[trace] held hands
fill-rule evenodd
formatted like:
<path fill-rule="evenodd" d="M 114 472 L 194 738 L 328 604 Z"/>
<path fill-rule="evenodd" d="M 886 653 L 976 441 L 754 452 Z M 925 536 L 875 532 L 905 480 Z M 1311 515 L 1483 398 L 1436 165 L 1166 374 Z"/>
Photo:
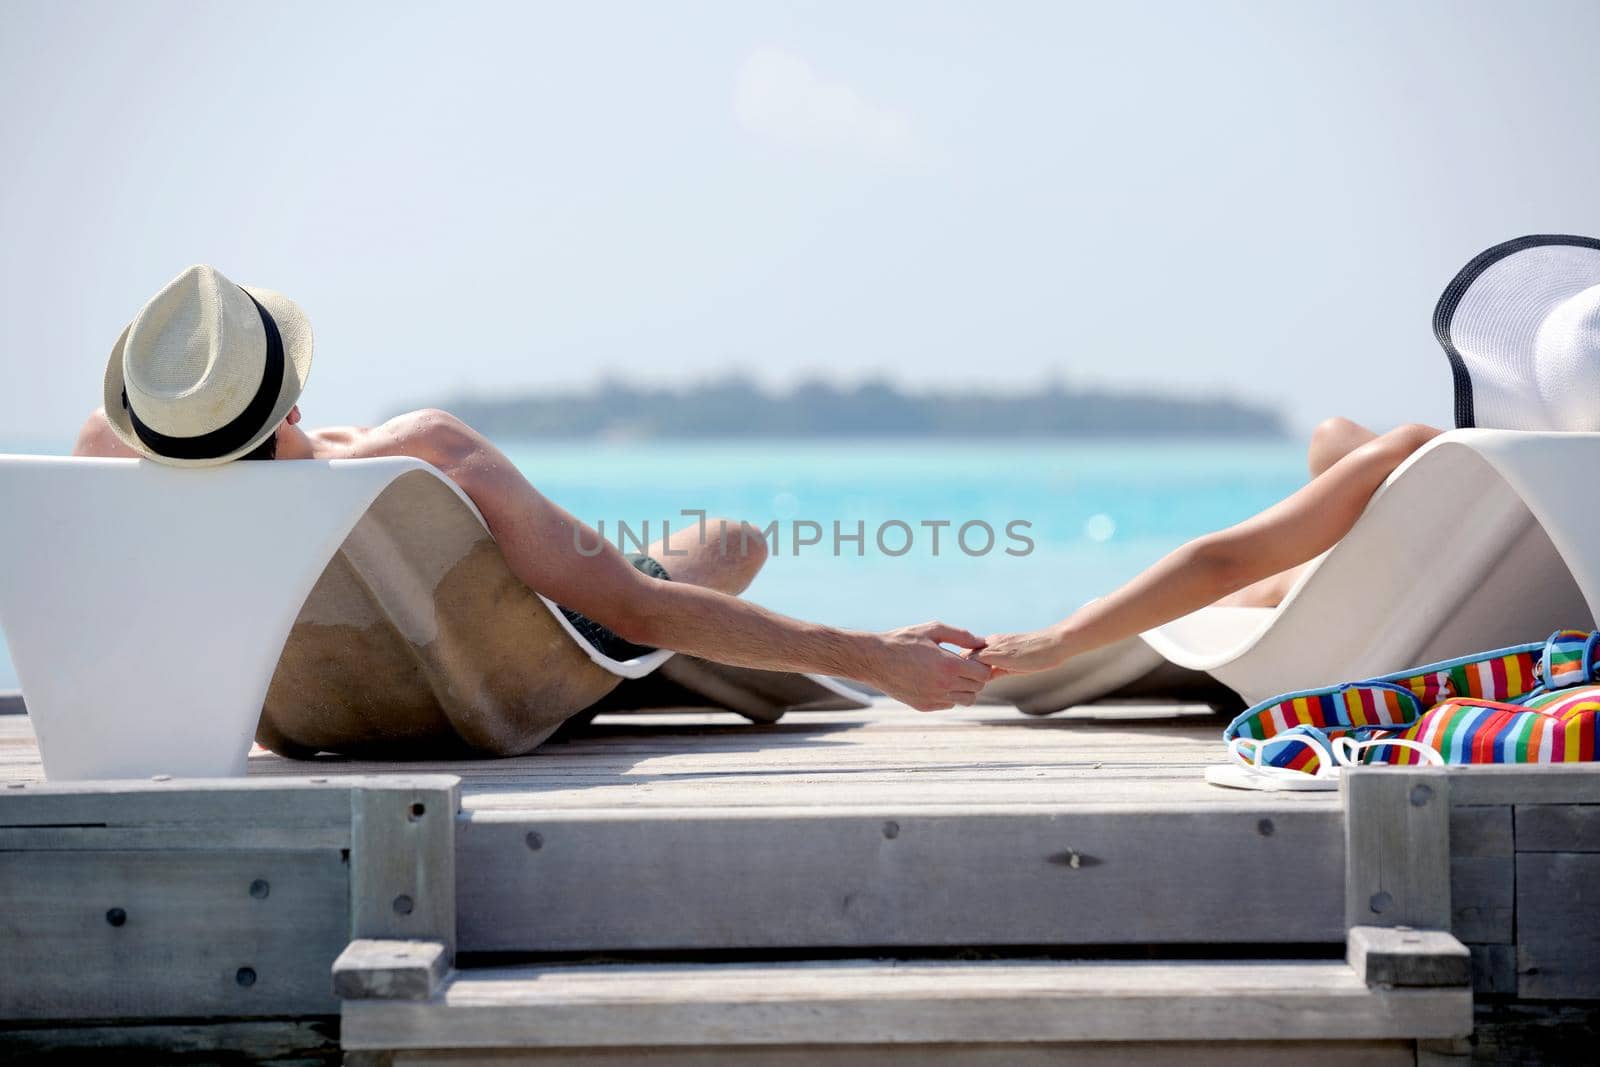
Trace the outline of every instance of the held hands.
<path fill-rule="evenodd" d="M 990 668 L 971 657 L 972 651 L 984 648 L 983 640 L 970 633 L 936 621 L 877 634 L 880 642 L 875 659 L 875 668 L 866 679 L 888 695 L 919 711 L 940 710 L 957 704 L 970 706 L 975 703 L 979 691 L 991 676 Z M 956 654 L 941 646 L 946 643 L 968 649 L 968 653 Z"/>
<path fill-rule="evenodd" d="M 992 668 L 995 676 L 1035 672 L 1057 666 L 1069 657 L 1070 652 L 1062 638 L 1052 627 L 1034 631 L 991 635 L 979 650 L 968 654 Z"/>

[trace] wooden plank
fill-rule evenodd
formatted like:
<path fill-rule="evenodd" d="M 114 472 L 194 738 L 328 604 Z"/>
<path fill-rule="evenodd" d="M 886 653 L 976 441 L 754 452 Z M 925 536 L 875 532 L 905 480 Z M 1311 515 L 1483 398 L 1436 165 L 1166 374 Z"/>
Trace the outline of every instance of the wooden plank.
<path fill-rule="evenodd" d="M 1158 803 L 1249 807 L 1260 798 L 1209 786 L 1202 780 L 1201 767 L 1224 758 L 1216 724 L 1102 722 L 1076 717 L 1076 713 L 1040 720 L 995 709 L 959 709 L 931 715 L 879 708 L 857 713 L 808 713 L 794 724 L 756 730 L 722 716 L 651 716 L 645 725 L 634 719 L 573 743 L 548 745 L 532 756 L 507 760 L 406 764 L 407 773 L 438 771 L 462 776 L 465 806 L 473 810 L 797 806 L 836 807 L 847 792 L 855 803 L 880 808 L 1034 804 L 1055 809 L 1106 803 Z M 309 764 L 256 753 L 250 760 L 251 777 L 392 774 L 395 765 L 328 759 Z M 12 731 L 0 720 L 0 777 L 38 777 L 30 731 Z M 1332 794 L 1297 794 L 1280 803 L 1334 809 L 1339 799 Z M 11 742 L 26 743 L 31 763 L 5 764 L 4 753 Z"/>
<path fill-rule="evenodd" d="M 1558 804 L 1527 804 L 1516 806 L 1516 847 L 1519 852 L 1600 852 L 1600 805 Z"/>
<path fill-rule="evenodd" d="M 456 935 L 456 856 L 455 821 L 459 806 L 459 786 L 453 778 L 446 783 L 366 785 L 349 793 L 352 821 L 350 938 L 439 941 L 445 945 L 449 958 L 453 960 Z"/>
<path fill-rule="evenodd" d="M 1031 1042 L 1334 1040 L 1465 1036 L 1472 1028 L 1471 994 L 1467 987 L 1370 989 L 1346 964 L 1333 962 L 1095 963 L 1076 961 L 961 962 L 904 964 L 846 961 L 778 964 L 620 965 L 512 968 L 458 973 L 433 1001 L 349 1001 L 344 1005 L 342 1039 L 346 1049 L 607 1048 L 634 1046 L 775 1045 L 814 1044 L 821 1035 L 837 1044 Z"/>
<path fill-rule="evenodd" d="M 0 792 L 0 827 L 167 827 L 203 828 L 272 825 L 318 830 L 349 826 L 349 781 L 250 780 L 240 779 L 38 783 Z"/>
<path fill-rule="evenodd" d="M 1250 811 L 1261 804 L 1260 795 L 1244 790 L 1227 791 L 1204 782 L 1198 775 L 1165 780 L 1151 776 L 1121 777 L 1116 775 L 1017 779 L 996 773 L 933 781 L 912 771 L 870 779 L 863 775 L 816 775 L 765 778 L 754 775 L 727 782 L 738 770 L 696 773 L 671 781 L 619 785 L 617 779 L 559 787 L 534 779 L 499 789 L 471 784 L 462 804 L 468 812 L 532 812 L 560 809 L 583 812 L 605 809 L 638 813 L 741 808 L 837 810 L 854 807 L 866 810 L 929 808 L 1013 808 L 1025 805 L 1057 812 L 1119 804 Z M 1339 814 L 1337 794 L 1276 794 L 1275 807 Z"/>
<path fill-rule="evenodd" d="M 460 951 L 562 951 L 979 944 L 1092 944 L 1170 942 L 1343 942 L 1342 845 L 1338 812 L 1282 810 L 1268 798 L 1255 810 L 1171 810 L 1147 805 L 1062 813 L 984 808 L 937 815 L 897 811 L 681 812 L 551 812 L 540 815 L 471 816 L 459 825 Z"/>
<path fill-rule="evenodd" d="M 0 827 L 186 827 L 209 832 L 218 828 L 271 826 L 312 830 L 348 828 L 351 818 L 350 791 L 372 785 L 388 788 L 439 789 L 453 787 L 458 780 L 450 776 L 424 775 L 341 776 L 319 775 L 294 778 L 165 779 L 51 783 L 33 783 L 0 792 Z"/>
<path fill-rule="evenodd" d="M 1518 996 L 1524 999 L 1600 999 L 1600 853 L 1520 853 L 1517 858 L 1517 892 Z"/>
<path fill-rule="evenodd" d="M 878 799 L 913 803 L 1037 801 L 1063 806 L 1097 795 L 1102 780 L 1128 779 L 1110 786 L 1120 800 L 1156 799 L 1156 790 L 1172 787 L 1174 803 L 1238 801 L 1200 780 L 1199 767 L 1223 757 L 1213 728 L 1181 739 L 1182 757 L 1168 740 L 1168 727 L 1142 732 L 1124 727 L 1111 732 L 1079 724 L 1074 735 L 1035 725 L 968 724 L 912 729 L 862 721 L 777 732 L 740 727 L 675 733 L 665 728 L 580 744 L 554 745 L 529 758 L 473 764 L 422 764 L 462 773 L 468 806 L 516 807 L 685 806 L 816 803 L 827 805 L 840 786 L 858 782 Z M 1295 803 L 1334 806 L 1335 797 L 1296 797 Z M 906 715 L 923 725 L 939 717 Z M 263 772 L 282 766 L 262 760 Z"/>
<path fill-rule="evenodd" d="M 0 851 L 162 851 L 279 850 L 300 851 L 347 848 L 350 842 L 348 821 L 345 825 L 263 824 L 252 826 L 207 826 L 201 833 L 191 826 L 128 827 L 40 826 L 0 828 Z"/>
<path fill-rule="evenodd" d="M 238 1020 L 195 1022 L 130 1022 L 114 1025 L 88 1025 L 9 1027 L 0 1038 L 0 1056 L 5 1062 L 77 1067 L 86 1064 L 146 1065 L 167 1064 L 281 1064 L 288 1065 L 333 1064 L 339 1061 L 338 1029 L 336 1016 L 312 1016 L 290 1020 Z"/>
<path fill-rule="evenodd" d="M 1477 1063 L 1487 1065 L 1539 1065 L 1590 1064 L 1594 1059 L 1595 1034 L 1600 1033 L 1600 1002 L 1527 1002 L 1499 1000 L 1479 1003 L 1475 1011 L 1475 1027 L 1472 1039 Z"/>
<path fill-rule="evenodd" d="M 1166 1067 L 1177 1062 L 1187 1067 L 1350 1067 L 1417 1067 L 1412 1041 L 1345 1041 L 1308 1043 L 1278 1042 L 1192 1042 L 979 1044 L 811 1045 L 748 1047 L 695 1046 L 675 1048 L 640 1047 L 596 1050 L 539 1049 L 447 1051 L 430 1050 L 404 1051 L 384 1060 L 358 1060 L 365 1053 L 353 1053 L 345 1060 L 348 1067 L 517 1067 L 777 1067 L 910 1067 Z"/>
<path fill-rule="evenodd" d="M 1450 930 L 1462 940 L 1484 943 L 1510 943 L 1514 940 L 1515 896 L 1515 860 L 1512 856 L 1490 857 L 1452 855 L 1449 862 L 1450 880 Z"/>
<path fill-rule="evenodd" d="M 1511 857 L 1515 852 L 1512 807 L 1508 805 L 1484 806 L 1467 806 L 1453 804 L 1449 813 L 1451 853 L 1452 857 Z"/>
<path fill-rule="evenodd" d="M 334 992 L 343 999 L 426 999 L 434 994 L 448 972 L 450 964 L 446 946 L 438 941 L 408 941 L 356 939 L 349 944 L 333 964 Z"/>
<path fill-rule="evenodd" d="M 1432 1039 L 1416 1042 L 1415 1067 L 1469 1067 L 1473 1059 L 1473 1046 L 1470 1038 L 1456 1038 L 1452 1039 Z"/>
<path fill-rule="evenodd" d="M 329 986 L 328 969 L 348 939 L 348 874 L 339 850 L 306 852 L 0 852 L 0 982 L 0 1019 L 42 1019 L 301 1015 L 333 1012 L 338 1006 Z"/>
<path fill-rule="evenodd" d="M 1533 765 L 1489 765 L 1461 766 L 1449 768 L 1453 803 L 1465 805 L 1533 804 L 1541 803 L 1568 804 L 1600 804 L 1600 764 L 1563 764 Z"/>
<path fill-rule="evenodd" d="M 1449 819 L 1452 784 L 1444 768 L 1412 768 L 1376 767 L 1349 769 L 1340 781 L 1345 813 L 1345 909 L 1347 926 L 1378 925 L 1403 925 L 1421 929 L 1448 929 L 1450 921 L 1450 848 Z"/>
<path fill-rule="evenodd" d="M 1449 933 L 1397 927 L 1356 926 L 1348 932 L 1347 961 L 1358 976 L 1369 985 L 1411 986 L 1466 986 L 1471 980 L 1471 957 L 1468 949 Z"/>
<path fill-rule="evenodd" d="M 1468 944 L 1473 966 L 1473 994 L 1512 996 L 1517 994 L 1516 949 L 1515 944 Z"/>

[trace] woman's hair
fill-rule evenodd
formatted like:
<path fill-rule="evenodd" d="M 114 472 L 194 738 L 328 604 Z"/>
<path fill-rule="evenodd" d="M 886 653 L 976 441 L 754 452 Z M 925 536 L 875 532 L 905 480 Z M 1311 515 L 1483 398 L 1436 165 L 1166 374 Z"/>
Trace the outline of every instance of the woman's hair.
<path fill-rule="evenodd" d="M 255 448 L 248 453 L 237 458 L 243 460 L 275 460 L 277 451 L 277 433 L 275 428 L 273 433 L 266 438 Z"/>

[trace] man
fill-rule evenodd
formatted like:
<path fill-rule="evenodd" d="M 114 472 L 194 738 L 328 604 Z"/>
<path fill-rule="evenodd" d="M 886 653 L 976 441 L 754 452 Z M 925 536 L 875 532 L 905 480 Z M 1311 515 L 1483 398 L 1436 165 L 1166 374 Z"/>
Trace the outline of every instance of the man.
<path fill-rule="evenodd" d="M 632 563 L 598 536 L 540 494 L 493 444 L 452 415 L 433 409 L 404 414 L 374 428 L 301 429 L 298 399 L 311 366 L 312 336 L 306 316 L 290 299 L 269 290 L 240 287 L 209 266 L 186 269 L 147 304 L 123 332 L 107 366 L 104 407 L 91 415 L 79 435 L 74 455 L 140 457 L 179 466 L 211 466 L 237 459 L 301 460 L 409 456 L 429 462 L 459 486 L 479 509 L 513 573 L 531 588 L 585 617 L 579 627 L 603 640 L 662 647 L 737 666 L 822 673 L 862 681 L 921 711 L 972 704 L 991 672 L 986 666 L 941 647 L 982 648 L 975 635 L 935 622 L 879 633 L 849 631 L 787 618 L 732 596 L 747 586 L 765 557 L 760 536 L 741 537 L 736 523 L 725 540 L 687 530 L 652 552 L 671 560 L 670 574 L 651 559 Z"/>

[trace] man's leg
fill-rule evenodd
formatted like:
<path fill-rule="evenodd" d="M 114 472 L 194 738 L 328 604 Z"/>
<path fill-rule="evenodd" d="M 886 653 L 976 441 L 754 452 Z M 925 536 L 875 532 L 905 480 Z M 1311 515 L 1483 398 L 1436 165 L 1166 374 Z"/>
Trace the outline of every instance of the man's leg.
<path fill-rule="evenodd" d="M 1314 429 L 1307 455 L 1308 469 L 1311 477 L 1315 479 L 1357 448 L 1376 439 L 1379 434 L 1351 420 L 1335 416 L 1324 420 Z M 1309 563 L 1305 563 L 1268 577 L 1227 596 L 1217 602 L 1220 606 L 1275 607 L 1282 601 Z"/>
<path fill-rule="evenodd" d="M 748 587 L 767 559 L 767 545 L 759 530 L 747 523 L 721 518 L 708 518 L 703 525 L 693 524 L 673 531 L 669 539 L 658 540 L 650 545 L 646 553 L 660 563 L 672 580 L 709 588 L 731 595 L 737 595 Z"/>

